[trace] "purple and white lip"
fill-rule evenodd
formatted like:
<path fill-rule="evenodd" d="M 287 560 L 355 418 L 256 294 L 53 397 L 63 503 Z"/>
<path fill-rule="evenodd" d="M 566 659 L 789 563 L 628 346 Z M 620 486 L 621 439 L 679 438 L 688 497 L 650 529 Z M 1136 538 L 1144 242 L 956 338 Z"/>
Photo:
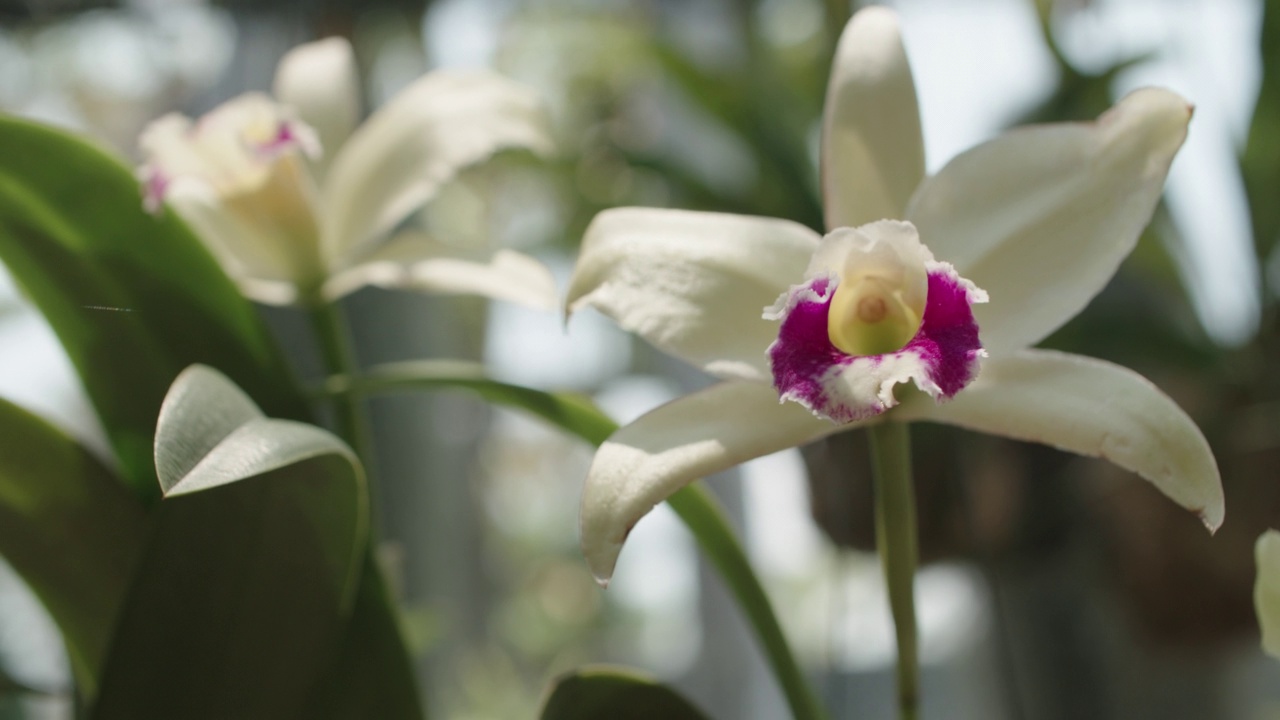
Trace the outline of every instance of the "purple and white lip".
<path fill-rule="evenodd" d="M 778 336 L 766 352 L 780 400 L 798 402 L 816 415 L 840 423 L 867 419 L 897 405 L 893 387 L 910 381 L 939 402 L 951 398 L 977 377 L 984 352 L 970 305 L 987 301 L 986 293 L 958 275 L 951 264 L 935 261 L 909 222 L 881 221 L 854 229 L 838 228 L 823 239 L 802 284 L 791 287 L 763 317 L 780 321 Z"/>

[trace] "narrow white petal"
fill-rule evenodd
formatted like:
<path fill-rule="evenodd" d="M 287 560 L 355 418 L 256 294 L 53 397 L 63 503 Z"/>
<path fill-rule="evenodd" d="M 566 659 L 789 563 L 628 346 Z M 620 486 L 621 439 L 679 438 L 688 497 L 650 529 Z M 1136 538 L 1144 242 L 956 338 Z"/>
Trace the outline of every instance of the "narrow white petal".
<path fill-rule="evenodd" d="M 553 310 L 559 305 L 559 294 L 554 277 L 543 263 L 525 254 L 510 250 L 499 250 L 487 262 L 475 260 L 461 250 L 413 234 L 411 239 L 398 238 L 387 245 L 386 252 L 374 254 L 363 262 L 334 274 L 324 286 L 323 293 L 331 301 L 366 285 L 433 293 L 472 294 L 516 303 L 539 309 Z"/>
<path fill-rule="evenodd" d="M 846 27 L 838 44 L 827 91 L 823 128 L 822 155 L 823 198 L 828 231 L 843 226 L 854 227 L 885 218 L 902 218 L 911 195 L 924 176 L 924 148 L 916 92 L 908 60 L 903 47 L 895 12 L 875 5 L 856 13 Z"/>
<path fill-rule="evenodd" d="M 1254 593 L 1254 602 L 1262 636 L 1262 646 L 1265 652 L 1280 659 L 1280 533 L 1275 530 L 1268 530 L 1258 538 L 1255 548 L 1255 556 L 1257 572 Z"/>
<path fill-rule="evenodd" d="M 569 289 L 566 308 L 571 312 L 590 306 L 613 318 L 622 328 L 636 333 L 663 350 L 721 376 L 766 380 L 770 377 L 764 352 L 777 336 L 777 324 L 762 318 L 762 310 L 802 278 L 820 239 L 816 232 L 791 221 L 724 214 L 643 208 L 620 208 L 599 213 L 587 229 Z"/>
<path fill-rule="evenodd" d="M 1082 455 L 1104 458 L 1145 478 L 1175 502 L 1197 514 L 1211 531 L 1216 530 L 1224 518 L 1223 494 L 1219 472 L 1210 447 L 1193 421 L 1166 394 L 1132 370 L 1093 358 L 1042 350 L 1024 350 L 986 360 L 978 379 L 948 402 L 937 404 L 925 397 L 914 397 L 889 414 L 895 420 L 932 420 L 1020 440 L 1039 442 Z"/>
<path fill-rule="evenodd" d="M 493 73 L 482 71 L 436 71 L 414 82 L 359 127 L 332 161 L 324 186 L 323 239 L 331 258 L 340 262 L 380 235 L 387 232 L 433 196 L 441 184 L 452 178 L 460 168 L 479 162 L 503 148 L 520 147 L 546 152 L 551 149 L 541 105 L 532 89 Z"/>
<path fill-rule="evenodd" d="M 728 381 L 677 399 L 650 412 L 618 431 L 599 448 L 589 471 L 583 494 L 580 518 L 582 549 L 592 572 L 600 583 L 608 583 L 624 541 L 633 526 L 658 503 L 696 480 L 754 458 L 808 442 L 850 427 L 817 418 L 796 403 L 780 404 L 777 394 L 769 385 L 750 381 Z"/>
<path fill-rule="evenodd" d="M 316 163 L 323 168 L 336 154 L 358 123 L 361 105 L 358 72 L 351 44 L 343 38 L 333 37 L 292 48 L 281 60 L 276 73 L 273 93 L 280 102 L 293 108 L 299 118 L 316 130 L 323 153 Z"/>
<path fill-rule="evenodd" d="M 994 354 L 1036 343 L 1079 312 L 1102 289 L 1134 246 L 1158 202 L 1170 163 L 1185 137 L 1192 109 L 1185 100 L 1168 91 L 1145 88 L 1126 97 L 1095 122 L 1035 126 L 1015 130 L 958 156 L 919 189 L 907 214 L 936 258 L 953 263 L 958 272 L 989 292 L 992 303 L 975 310 L 985 346 Z"/>

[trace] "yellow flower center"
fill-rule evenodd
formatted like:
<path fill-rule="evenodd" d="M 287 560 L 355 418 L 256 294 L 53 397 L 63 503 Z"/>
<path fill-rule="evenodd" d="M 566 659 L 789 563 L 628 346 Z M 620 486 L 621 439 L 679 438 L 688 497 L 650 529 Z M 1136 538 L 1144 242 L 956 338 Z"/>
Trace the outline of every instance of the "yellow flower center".
<path fill-rule="evenodd" d="M 868 274 L 840 281 L 829 306 L 828 332 L 831 342 L 840 350 L 851 355 L 864 356 L 893 352 L 905 346 L 916 334 L 922 318 L 907 301 L 902 288 L 882 277 Z"/>

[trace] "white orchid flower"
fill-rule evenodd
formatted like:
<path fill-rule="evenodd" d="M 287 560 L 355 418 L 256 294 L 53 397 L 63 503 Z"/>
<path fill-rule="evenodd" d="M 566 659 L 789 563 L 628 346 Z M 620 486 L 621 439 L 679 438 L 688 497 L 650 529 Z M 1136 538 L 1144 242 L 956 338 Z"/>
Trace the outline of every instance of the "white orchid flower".
<path fill-rule="evenodd" d="M 1280 658 L 1280 531 L 1268 530 L 1258 538 L 1255 545 L 1256 579 L 1254 589 L 1254 599 L 1255 609 L 1261 632 L 1261 642 L 1263 650 L 1273 657 Z"/>
<path fill-rule="evenodd" d="M 165 202 L 175 209 L 208 245 L 248 297 L 274 305 L 317 299 L 331 301 L 366 284 L 441 292 L 474 293 L 541 307 L 554 307 L 558 299 L 554 280 L 541 262 L 506 249 L 486 263 L 469 260 L 458 250 L 413 231 L 394 233 L 409 215 L 429 201 L 459 170 L 508 147 L 549 152 L 550 142 L 539 103 L 532 90 L 494 73 L 482 71 L 437 71 L 419 78 L 358 126 L 359 86 L 353 51 L 347 40 L 332 38 L 295 47 L 282 59 L 275 78 L 274 95 L 246 94 L 225 103 L 195 121 L 175 113 L 152 122 L 139 139 L 146 162 L 140 170 L 147 207 L 155 211 Z"/>
<path fill-rule="evenodd" d="M 1201 432 L 1173 401 L 1140 375 L 1106 361 L 1030 348 L 1081 310 L 1107 283 L 1150 219 L 1174 155 L 1183 142 L 1192 110 L 1186 101 L 1162 89 L 1131 93 L 1094 123 L 1033 126 L 1007 133 L 955 157 L 934 177 L 927 177 L 915 89 L 894 13 L 874 6 L 856 14 L 840 39 L 827 93 L 822 142 L 822 175 L 827 236 L 786 220 L 632 207 L 605 211 L 588 227 L 567 297 L 568 312 L 591 306 L 671 354 L 697 365 L 723 382 L 665 404 L 620 429 L 598 450 L 586 480 L 580 518 L 583 551 L 596 578 L 606 583 L 630 528 L 654 506 L 692 481 L 740 463 L 856 426 L 886 420 L 940 422 L 1104 458 L 1141 475 L 1215 530 L 1224 515 L 1217 465 Z M 921 391 L 895 396 L 895 386 L 909 382 Z"/>

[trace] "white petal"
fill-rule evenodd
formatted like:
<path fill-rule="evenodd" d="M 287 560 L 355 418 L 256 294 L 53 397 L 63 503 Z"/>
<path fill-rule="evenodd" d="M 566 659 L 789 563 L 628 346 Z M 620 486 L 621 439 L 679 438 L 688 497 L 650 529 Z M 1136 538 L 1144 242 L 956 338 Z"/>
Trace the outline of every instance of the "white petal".
<path fill-rule="evenodd" d="M 663 350 L 721 376 L 768 380 L 765 352 L 777 335 L 777 324 L 762 319 L 762 311 L 802 277 L 820 238 L 816 232 L 791 221 L 725 214 L 640 208 L 620 208 L 599 213 L 586 231 L 566 301 L 569 313 L 590 306 L 613 318 L 622 328 L 636 333 Z"/>
<path fill-rule="evenodd" d="M 220 198 L 204 184 L 179 181 L 174 182 L 165 200 L 191 228 L 223 266 L 224 270 L 234 279 L 250 278 L 261 281 L 290 283 L 293 276 L 293 265 L 287 247 L 260 225 L 243 221 L 242 216 L 229 210 Z"/>
<path fill-rule="evenodd" d="M 326 299 L 334 300 L 366 285 L 436 293 L 471 294 L 518 303 L 539 309 L 552 310 L 559 305 L 559 294 L 554 277 L 544 264 L 528 255 L 510 250 L 500 250 L 486 263 L 463 256 L 463 250 L 429 240 L 415 233 L 407 233 L 387 245 L 386 251 L 373 254 L 367 260 L 333 275 L 322 289 Z"/>
<path fill-rule="evenodd" d="M 279 101 L 292 107 L 299 118 L 316 130 L 323 153 L 316 163 L 322 167 L 335 155 L 354 129 L 359 119 L 360 107 L 359 77 L 352 47 L 348 41 L 338 36 L 294 47 L 281 60 L 276 72 L 273 93 Z"/>
<path fill-rule="evenodd" d="M 1257 572 L 1254 594 L 1254 602 L 1262 636 L 1262 646 L 1265 652 L 1280 659 L 1280 533 L 1275 530 L 1268 530 L 1258 538 L 1255 548 L 1255 556 Z"/>
<path fill-rule="evenodd" d="M 915 397 L 889 414 L 895 420 L 932 420 L 1020 440 L 1039 442 L 1082 455 L 1104 458 L 1147 479 L 1175 502 L 1197 514 L 1212 532 L 1221 524 L 1224 514 L 1223 495 L 1219 473 L 1210 447 L 1193 421 L 1166 395 L 1141 375 L 1123 367 L 1092 358 L 1043 350 L 1024 350 L 985 361 L 978 379 L 949 402 L 937 405 L 927 398 Z"/>
<path fill-rule="evenodd" d="M 916 92 L 910 67 L 901 40 L 897 18 L 892 10 L 874 5 L 855 14 L 845 29 L 838 44 L 827 91 L 823 126 L 822 167 L 824 205 L 828 230 L 844 226 L 854 227 L 883 218 L 903 218 L 908 201 L 924 175 L 924 148 Z"/>
<path fill-rule="evenodd" d="M 959 272 L 990 293 L 991 303 L 975 310 L 985 346 L 994 354 L 1036 343 L 1079 312 L 1105 285 L 1134 246 L 1151 217 L 1173 157 L 1184 140 L 1192 109 L 1181 97 L 1163 90 L 1145 89 L 1129 95 L 1094 123 L 1057 124 L 1017 129 L 958 156 L 918 190 L 907 213 L 925 243 L 940 260 L 951 262 Z"/>
<path fill-rule="evenodd" d="M 522 147 L 547 152 L 551 146 L 539 100 L 531 89 L 501 76 L 483 71 L 436 71 L 414 82 L 360 126 L 332 161 L 324 188 L 323 240 L 332 260 L 341 261 L 381 234 L 386 233 L 434 195 L 439 186 L 453 177 L 459 169 L 482 160 L 503 148 Z"/>
<path fill-rule="evenodd" d="M 582 549 L 592 573 L 603 584 L 611 577 L 621 547 L 632 527 L 657 504 L 694 481 L 746 461 L 823 437 L 848 427 L 817 418 L 795 403 L 780 404 L 776 392 L 766 384 L 748 381 L 728 381 L 675 400 L 652 411 L 620 429 L 598 449 L 584 487 L 580 517 Z"/>
<path fill-rule="evenodd" d="M 176 192 L 169 194 L 168 203 L 192 229 L 247 298 L 269 305 L 289 305 L 297 301 L 298 288 L 290 277 L 290 260 L 278 254 L 282 246 L 274 237 L 260 233 L 253 224 L 241 222 L 234 214 L 228 212 L 215 200 L 200 192 Z"/>

